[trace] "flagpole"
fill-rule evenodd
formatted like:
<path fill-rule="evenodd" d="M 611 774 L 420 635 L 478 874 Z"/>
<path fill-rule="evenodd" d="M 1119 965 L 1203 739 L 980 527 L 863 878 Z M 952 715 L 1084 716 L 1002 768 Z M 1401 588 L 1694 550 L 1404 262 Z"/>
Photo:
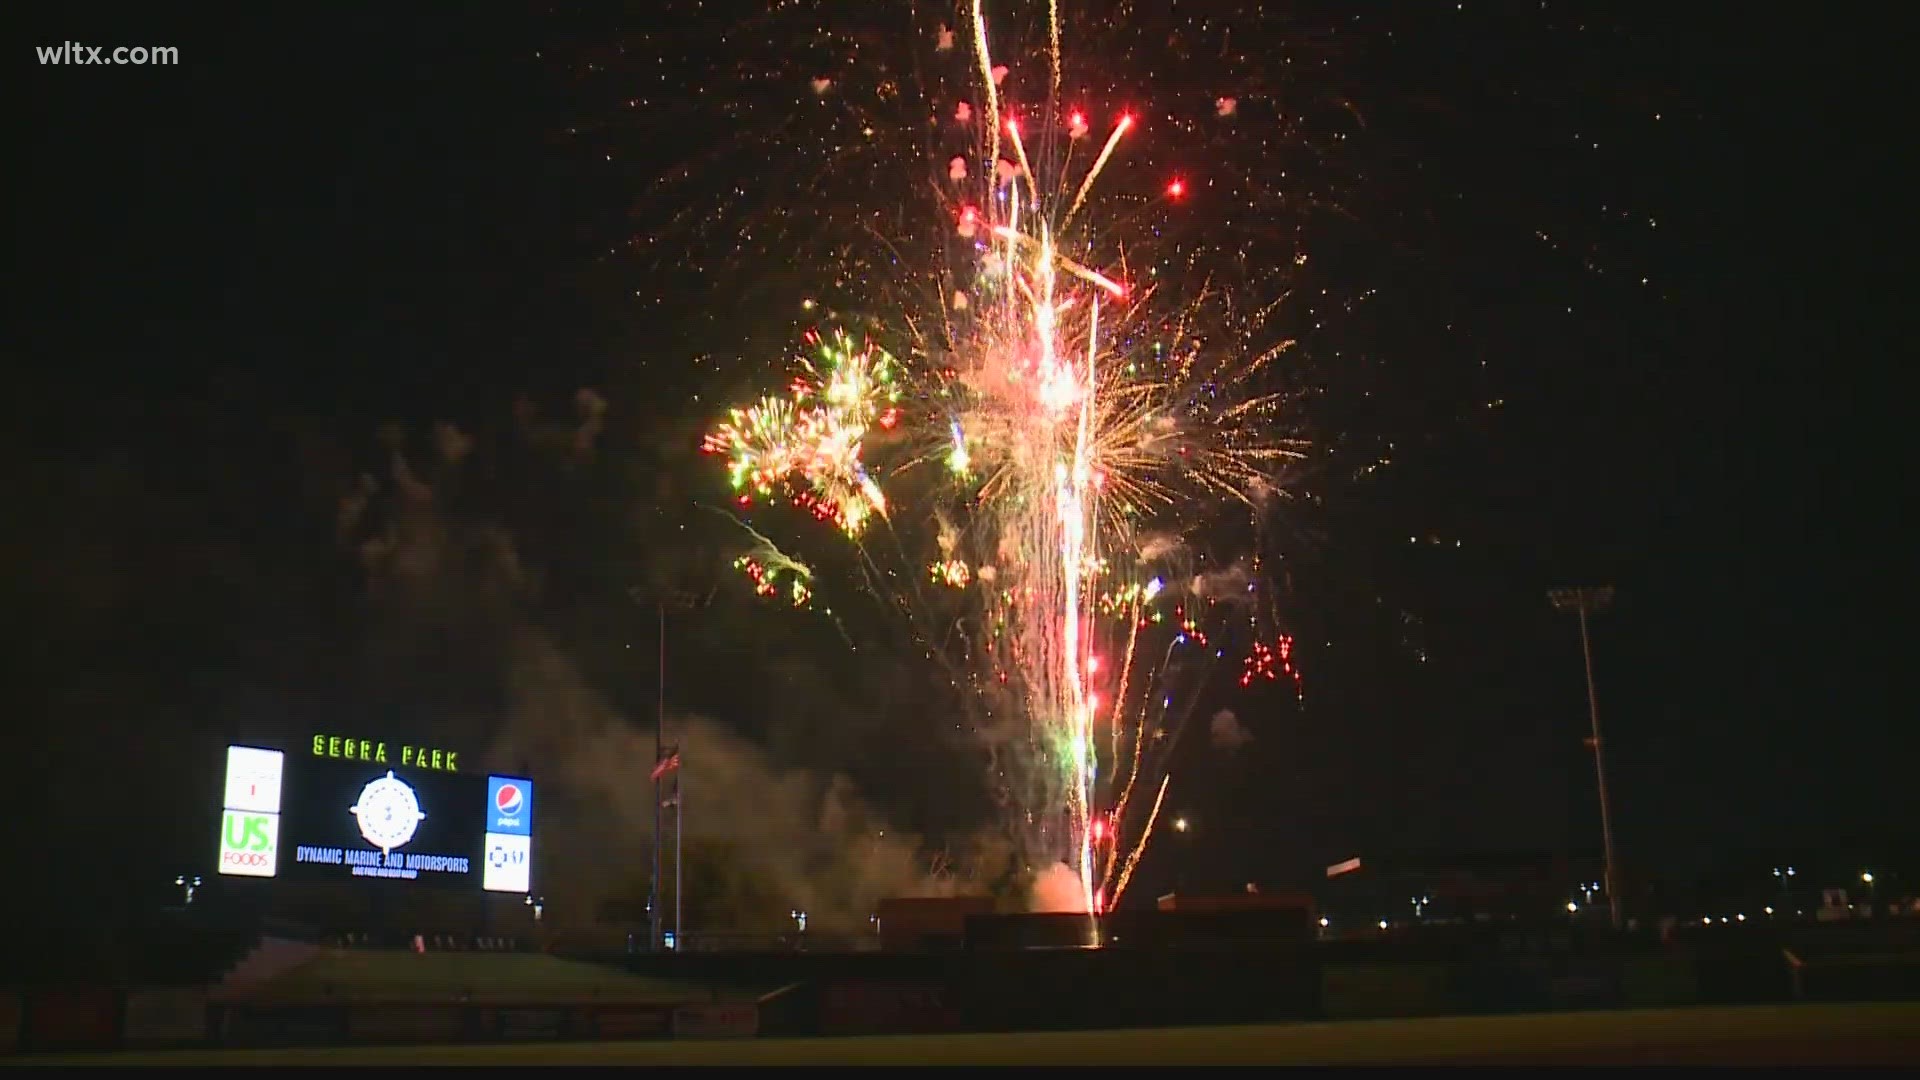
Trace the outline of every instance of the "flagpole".
<path fill-rule="evenodd" d="M 676 836 L 675 841 L 675 879 L 674 902 L 675 912 L 674 923 L 676 952 L 685 947 L 685 940 L 682 922 L 682 866 L 684 811 L 683 766 L 677 766 L 674 771 Z M 676 758 L 680 751 L 676 748 Z"/>
<path fill-rule="evenodd" d="M 662 780 L 659 771 L 664 752 L 666 652 L 666 609 L 664 596 L 657 599 L 658 623 L 658 709 L 655 738 L 655 756 L 651 770 L 653 818 L 652 872 L 648 910 L 650 925 L 650 949 L 656 952 L 661 948 L 660 884 L 662 868 L 661 852 L 662 830 L 661 808 Z"/>
<path fill-rule="evenodd" d="M 655 735 L 655 756 L 650 777 L 653 789 L 653 822 L 652 877 L 650 882 L 648 910 L 652 951 L 659 951 L 663 946 L 663 800 L 665 773 L 679 766 L 677 746 L 670 754 L 664 738 L 667 716 L 665 686 L 667 671 L 667 610 L 670 602 L 678 611 L 690 611 L 704 606 L 712 596 L 700 597 L 675 588 L 650 591 L 657 609 L 658 629 L 658 693 Z M 631 593 L 640 601 L 650 592 L 636 589 Z M 668 757 L 673 758 L 671 766 L 667 766 Z M 674 928 L 678 929 L 678 912 Z M 679 791 L 677 778 L 674 790 Z"/>

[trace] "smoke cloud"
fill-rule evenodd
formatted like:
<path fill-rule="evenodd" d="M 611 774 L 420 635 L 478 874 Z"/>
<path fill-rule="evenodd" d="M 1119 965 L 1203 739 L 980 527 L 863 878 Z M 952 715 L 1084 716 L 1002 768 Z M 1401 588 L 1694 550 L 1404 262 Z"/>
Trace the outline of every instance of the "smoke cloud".
<path fill-rule="evenodd" d="M 340 542 L 359 562 L 368 594 L 364 674 L 378 693 L 409 695 L 451 739 L 487 746 L 487 766 L 533 777 L 540 799 L 540 853 L 534 879 L 554 926 L 642 924 L 652 874 L 655 786 L 648 775 L 656 759 L 652 716 L 637 724 L 612 705 L 543 615 L 537 557 L 529 559 L 502 515 L 491 509 L 503 496 L 468 489 L 482 463 L 472 437 L 443 423 L 409 456 L 406 434 L 394 427 L 381 431 L 383 475 L 357 479 L 336 507 Z M 798 768 L 714 718 L 670 715 L 666 735 L 683 763 L 661 788 L 671 798 L 678 779 L 686 806 L 682 872 L 685 917 L 693 930 L 759 932 L 791 929 L 793 911 L 806 911 L 808 931 L 849 933 L 865 930 L 880 898 L 985 891 L 980 884 L 1013 859 L 1009 845 L 970 839 L 958 853 L 925 851 L 921 838 L 897 830 L 862 797 L 851 780 L 830 770 Z M 581 394 L 573 422 L 541 423 L 523 401 L 516 413 L 522 446 L 559 473 L 591 465 L 607 407 L 597 395 Z M 673 905 L 674 811 L 664 810 L 662 907 Z M 779 730 L 767 733 L 775 747 L 796 745 Z M 675 552 L 661 550 L 648 559 L 672 559 Z"/>
<path fill-rule="evenodd" d="M 1225 569 L 1193 576 L 1189 583 L 1189 590 L 1196 597 L 1224 601 L 1241 600 L 1247 593 L 1247 588 L 1252 579 L 1248 570 L 1239 564 Z"/>
<path fill-rule="evenodd" d="M 1222 709 L 1213 715 L 1210 722 L 1210 735 L 1212 743 L 1217 749 L 1232 751 L 1241 747 L 1253 740 L 1253 735 L 1238 719 L 1236 714 L 1228 709 Z"/>
<path fill-rule="evenodd" d="M 893 831 L 844 778 L 782 767 L 762 749 L 705 717 L 669 717 L 667 740 L 680 751 L 682 767 L 662 785 L 670 798 L 677 779 L 686 808 L 683 877 L 691 926 L 770 931 L 791 925 L 791 911 L 807 911 L 809 931 L 858 932 L 883 897 L 945 895 L 955 892 L 958 875 L 922 852 L 918 838 Z M 610 922 L 644 913 L 634 905 L 645 893 L 653 820 L 653 736 L 614 712 L 599 694 L 584 686 L 575 667 L 544 633 L 523 630 L 516 637 L 508 680 L 508 715 L 489 759 L 503 769 L 532 764 L 543 803 L 543 892 L 558 918 L 571 909 Z M 664 902 L 671 904 L 673 811 L 666 810 Z"/>
<path fill-rule="evenodd" d="M 1031 891 L 1029 909 L 1037 913 L 1080 913 L 1086 910 L 1079 875 L 1063 862 L 1055 862 L 1036 875 Z"/>

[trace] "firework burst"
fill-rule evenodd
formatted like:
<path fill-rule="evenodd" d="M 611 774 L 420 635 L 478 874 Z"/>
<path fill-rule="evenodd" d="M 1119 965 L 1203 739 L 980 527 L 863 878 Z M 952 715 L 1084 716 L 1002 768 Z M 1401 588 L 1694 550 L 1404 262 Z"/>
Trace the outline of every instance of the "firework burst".
<path fill-rule="evenodd" d="M 936 183 L 948 229 L 933 293 L 905 305 L 896 329 L 913 361 L 901 368 L 885 351 L 836 335 L 803 365 L 789 393 L 736 412 L 707 439 L 707 450 L 725 455 L 741 501 L 783 490 L 866 548 L 862 529 L 877 517 L 899 541 L 880 480 L 936 523 L 937 552 L 926 579 L 965 598 L 953 619 L 956 659 L 981 695 L 1022 719 L 1025 751 L 1002 761 L 1028 854 L 1066 864 L 1077 883 L 1079 910 L 1096 912 L 1120 900 L 1152 833 L 1171 780 L 1160 767 L 1191 701 L 1175 710 L 1170 664 L 1178 648 L 1207 644 L 1187 606 L 1215 605 L 1201 585 L 1166 587 L 1192 565 L 1178 534 L 1230 502 L 1257 509 L 1282 489 L 1278 473 L 1303 450 L 1286 423 L 1288 397 L 1269 371 L 1292 343 L 1268 331 L 1276 301 L 1244 307 L 1202 275 L 1191 292 L 1132 280 L 1128 244 L 1151 248 L 1152 235 L 1128 231 L 1152 212 L 1166 212 L 1186 192 L 1177 180 L 1144 198 L 1136 188 L 1107 197 L 1100 182 L 1140 123 L 1123 111 L 1093 150 L 1086 111 L 1060 102 L 1059 24 L 1050 17 L 1044 99 L 1014 116 L 1006 69 L 994 63 L 983 10 L 971 9 L 975 99 L 953 107 L 956 148 Z M 871 432 L 892 433 L 886 452 L 875 455 Z M 1171 635 L 1159 608 L 1174 607 Z M 767 574 L 747 568 L 764 593 Z"/>
<path fill-rule="evenodd" d="M 707 452 L 727 456 L 730 481 L 744 506 L 757 494 L 765 499 L 782 490 L 851 536 L 858 536 L 872 517 L 887 514 L 886 496 L 868 472 L 862 454 L 869 433 L 894 429 L 900 419 L 895 361 L 882 349 L 870 344 L 855 349 L 850 338 L 841 333 L 828 340 L 809 335 L 819 360 L 803 356 L 787 397 L 767 396 L 751 407 L 732 410 L 729 419 L 706 437 L 703 447 Z"/>
<path fill-rule="evenodd" d="M 1247 349 L 1273 308 L 1256 311 L 1213 341 L 1198 331 L 1218 299 L 1203 281 L 1193 297 L 1129 283 L 1127 222 L 1143 216 L 1140 196 L 1100 199 L 1100 180 L 1138 122 L 1122 112 L 1090 157 L 1081 144 L 1093 131 L 1084 112 L 1060 103 L 1059 27 L 1050 9 L 1047 97 L 1018 117 L 1001 94 L 1007 71 L 994 63 L 982 5 L 971 11 L 977 88 L 984 103 L 972 168 L 964 155 L 950 161 L 942 200 L 953 224 L 938 319 L 911 322 L 916 354 L 935 357 L 940 413 L 927 428 L 945 433 L 944 455 L 961 495 L 942 532 L 941 581 L 961 585 L 969 552 L 984 585 L 985 655 L 1016 700 L 1034 738 L 1025 799 L 1039 846 L 1062 857 L 1078 881 L 1081 910 L 1097 911 L 1121 898 L 1154 827 L 1170 779 L 1146 767 L 1161 722 L 1148 707 L 1177 641 L 1153 659 L 1142 646 L 1146 609 L 1162 592 L 1145 539 L 1226 499 L 1252 505 L 1276 491 L 1279 469 L 1302 452 L 1276 423 L 1287 397 L 1261 377 L 1291 341 Z M 1177 181 L 1161 190 L 1161 206 L 1185 193 Z M 1136 797 L 1152 791 L 1143 814 Z"/>

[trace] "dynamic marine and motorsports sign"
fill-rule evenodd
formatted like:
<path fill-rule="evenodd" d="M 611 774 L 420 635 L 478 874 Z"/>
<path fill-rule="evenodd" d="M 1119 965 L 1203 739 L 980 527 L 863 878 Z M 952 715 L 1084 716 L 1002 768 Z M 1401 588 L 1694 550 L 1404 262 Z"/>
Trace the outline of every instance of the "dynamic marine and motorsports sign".
<path fill-rule="evenodd" d="M 219 873 L 306 882 L 393 881 L 525 893 L 530 889 L 532 783 L 524 778 L 457 774 L 457 754 L 439 749 L 335 737 L 314 737 L 311 754 L 295 755 L 267 748 L 229 746 L 219 862 Z"/>

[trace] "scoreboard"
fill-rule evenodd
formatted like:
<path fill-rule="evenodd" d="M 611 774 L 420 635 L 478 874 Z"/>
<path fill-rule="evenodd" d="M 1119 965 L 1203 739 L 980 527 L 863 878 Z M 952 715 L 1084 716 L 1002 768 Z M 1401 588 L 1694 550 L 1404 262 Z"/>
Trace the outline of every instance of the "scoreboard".
<path fill-rule="evenodd" d="M 385 743 L 316 735 L 306 755 L 261 746 L 227 746 L 223 810 L 218 847 L 218 870 L 222 875 L 276 879 L 299 883 L 372 882 L 452 887 L 521 894 L 530 892 L 534 784 L 524 777 L 459 773 L 457 753 L 408 745 L 389 750 Z"/>

